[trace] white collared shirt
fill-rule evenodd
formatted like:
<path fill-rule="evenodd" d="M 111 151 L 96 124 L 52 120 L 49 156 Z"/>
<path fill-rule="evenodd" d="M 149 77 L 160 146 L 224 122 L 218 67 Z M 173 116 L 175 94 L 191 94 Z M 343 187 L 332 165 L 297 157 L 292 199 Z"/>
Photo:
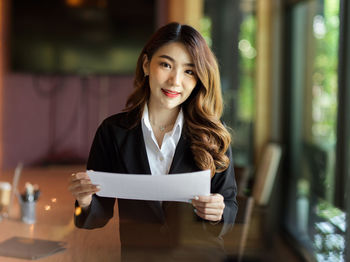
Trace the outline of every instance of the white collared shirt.
<path fill-rule="evenodd" d="M 184 121 L 184 116 L 181 108 L 172 130 L 165 134 L 162 143 L 161 148 L 159 148 L 158 144 L 151 126 L 149 118 L 148 107 L 146 103 L 143 113 L 142 120 L 141 119 L 142 125 L 143 137 L 144 139 L 149 163 L 152 175 L 163 175 L 168 174 L 170 169 L 175 152 L 177 144 L 180 139 Z"/>

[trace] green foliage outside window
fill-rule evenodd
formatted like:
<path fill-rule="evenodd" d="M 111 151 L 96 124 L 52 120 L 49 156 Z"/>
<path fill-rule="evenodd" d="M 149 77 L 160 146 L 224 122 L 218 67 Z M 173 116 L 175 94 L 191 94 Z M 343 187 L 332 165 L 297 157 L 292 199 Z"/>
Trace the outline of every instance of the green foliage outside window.
<path fill-rule="evenodd" d="M 240 59 L 240 86 L 238 92 L 238 101 L 237 99 L 238 107 L 238 118 L 243 121 L 248 122 L 252 122 L 253 120 L 255 107 L 254 106 L 254 100 L 255 72 L 256 54 L 257 54 L 255 46 L 256 40 L 256 17 L 251 14 L 244 17 L 240 29 L 239 41 Z"/>
<path fill-rule="evenodd" d="M 206 16 L 205 16 L 201 18 L 200 23 L 200 32 L 202 36 L 203 36 L 207 43 L 210 48 L 212 45 L 211 31 L 212 29 L 212 23 L 210 18 Z"/>
<path fill-rule="evenodd" d="M 312 126 L 312 134 L 315 143 L 320 144 L 334 144 L 336 137 L 337 102 L 337 74 L 338 52 L 339 26 L 339 0 L 325 0 L 324 3 L 323 14 L 317 15 L 314 17 L 313 24 L 313 28 L 316 46 L 315 47 L 315 54 L 313 77 L 313 87 L 312 91 L 313 95 L 312 112 L 312 117 L 313 121 Z"/>

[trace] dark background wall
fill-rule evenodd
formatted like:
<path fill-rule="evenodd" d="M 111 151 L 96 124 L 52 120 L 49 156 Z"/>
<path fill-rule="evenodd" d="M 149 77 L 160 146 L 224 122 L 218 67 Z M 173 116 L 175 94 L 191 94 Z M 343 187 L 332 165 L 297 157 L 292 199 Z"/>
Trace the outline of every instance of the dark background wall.
<path fill-rule="evenodd" d="M 88 155 L 92 140 L 97 127 L 105 117 L 119 112 L 123 109 L 125 102 L 133 87 L 131 76 L 90 76 L 86 77 L 76 76 L 37 76 L 29 74 L 8 74 L 5 81 L 3 112 L 4 112 L 3 131 L 3 149 L 4 153 L 3 166 L 5 170 L 15 167 L 17 163 L 21 162 L 25 165 L 33 165 L 69 163 L 84 163 Z"/>

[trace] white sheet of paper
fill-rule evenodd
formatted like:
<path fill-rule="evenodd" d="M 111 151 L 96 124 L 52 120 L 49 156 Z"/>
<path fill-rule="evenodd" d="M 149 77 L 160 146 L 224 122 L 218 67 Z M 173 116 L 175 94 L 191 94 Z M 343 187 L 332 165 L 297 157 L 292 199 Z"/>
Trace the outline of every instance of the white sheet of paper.
<path fill-rule="evenodd" d="M 176 201 L 187 202 L 196 196 L 203 195 L 210 195 L 210 170 L 203 171 L 178 174 L 174 174 L 157 176 L 147 175 L 110 173 L 91 171 L 86 171 L 93 184 L 101 186 L 101 190 L 96 195 L 106 197 L 111 197 L 127 199 L 147 200 L 166 201 Z"/>

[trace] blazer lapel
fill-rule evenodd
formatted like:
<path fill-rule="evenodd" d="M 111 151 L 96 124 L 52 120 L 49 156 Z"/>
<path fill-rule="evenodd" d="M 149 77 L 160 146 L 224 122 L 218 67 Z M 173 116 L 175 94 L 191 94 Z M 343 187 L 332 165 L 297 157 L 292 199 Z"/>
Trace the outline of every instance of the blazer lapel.
<path fill-rule="evenodd" d="M 193 155 L 190 146 L 190 142 L 189 140 L 184 133 L 184 130 L 183 130 L 175 152 L 171 166 L 169 172 L 169 174 L 185 173 L 190 172 L 199 171 L 199 170 L 195 163 L 193 159 Z"/>
<path fill-rule="evenodd" d="M 149 164 L 142 131 L 140 123 L 135 128 L 126 131 L 126 135 L 121 143 L 120 154 L 124 161 L 127 173 L 134 174 L 151 174 L 150 168 Z"/>
<path fill-rule="evenodd" d="M 183 161 L 185 146 L 186 144 L 185 139 L 183 133 L 182 133 L 179 141 L 177 145 L 173 159 L 169 170 L 169 174 L 180 173 L 181 165 L 182 159 Z"/>

